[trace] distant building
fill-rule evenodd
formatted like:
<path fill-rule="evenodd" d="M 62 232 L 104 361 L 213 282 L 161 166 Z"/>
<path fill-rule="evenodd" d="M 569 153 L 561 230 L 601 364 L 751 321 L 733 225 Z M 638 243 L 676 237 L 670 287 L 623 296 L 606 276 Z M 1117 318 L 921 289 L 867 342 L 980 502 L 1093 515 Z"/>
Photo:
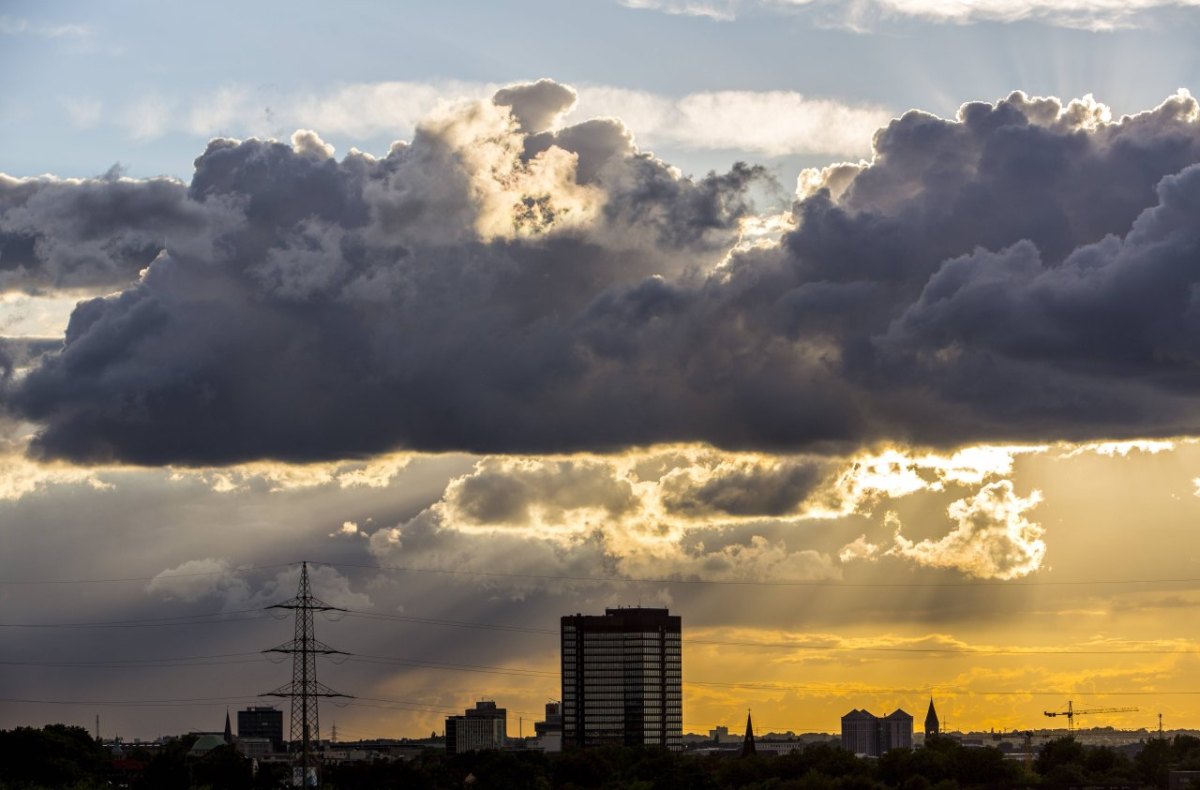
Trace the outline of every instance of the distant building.
<path fill-rule="evenodd" d="M 682 748 L 681 619 L 664 608 L 608 608 L 603 616 L 577 614 L 561 618 L 563 744 L 585 747 L 609 744 L 664 746 L 673 750 Z"/>
<path fill-rule="evenodd" d="M 878 741 L 879 735 L 878 718 L 864 710 L 854 709 L 841 718 L 841 731 L 842 747 L 855 754 L 861 754 L 877 756 L 879 752 Z"/>
<path fill-rule="evenodd" d="M 482 750 L 503 748 L 507 741 L 506 725 L 507 719 L 507 710 L 496 706 L 495 701 L 479 701 L 473 709 L 466 710 L 464 716 L 450 716 L 445 720 L 446 740 L 446 753 L 450 755 Z"/>
<path fill-rule="evenodd" d="M 880 719 L 879 753 L 883 754 L 892 749 L 911 749 L 914 724 L 914 717 L 900 709 Z"/>
<path fill-rule="evenodd" d="M 255 758 L 264 758 L 270 755 L 275 751 L 270 738 L 260 737 L 239 737 L 236 741 L 236 746 L 239 753 L 246 757 Z"/>
<path fill-rule="evenodd" d="M 561 702 L 548 702 L 545 707 L 545 720 L 537 722 L 534 725 L 537 742 L 536 748 L 546 752 L 560 752 L 562 748 L 562 733 L 563 727 L 562 723 Z"/>
<path fill-rule="evenodd" d="M 237 722 L 238 738 L 268 738 L 273 752 L 285 752 L 285 745 L 283 737 L 283 712 L 272 706 L 252 706 L 237 712 Z"/>
<path fill-rule="evenodd" d="M 188 752 L 190 756 L 195 757 L 206 754 L 214 749 L 220 748 L 228 745 L 224 739 L 223 733 L 202 733 L 196 739 Z"/>
<path fill-rule="evenodd" d="M 709 739 L 719 745 L 727 745 L 742 742 L 742 737 L 735 733 L 730 733 L 729 728 L 725 726 L 718 726 L 709 731 Z"/>
<path fill-rule="evenodd" d="M 939 719 L 937 715 L 932 697 L 931 696 L 924 726 L 924 733 L 926 737 L 940 734 L 940 728 Z"/>
<path fill-rule="evenodd" d="M 913 717 L 900 709 L 882 718 L 877 717 L 865 710 L 854 709 L 841 719 L 842 729 L 841 737 L 843 748 L 856 754 L 878 757 L 892 749 L 912 747 Z"/>
<path fill-rule="evenodd" d="M 755 754 L 772 754 L 776 755 L 785 754 L 803 750 L 806 744 L 798 738 L 771 738 L 770 737 L 756 738 Z"/>

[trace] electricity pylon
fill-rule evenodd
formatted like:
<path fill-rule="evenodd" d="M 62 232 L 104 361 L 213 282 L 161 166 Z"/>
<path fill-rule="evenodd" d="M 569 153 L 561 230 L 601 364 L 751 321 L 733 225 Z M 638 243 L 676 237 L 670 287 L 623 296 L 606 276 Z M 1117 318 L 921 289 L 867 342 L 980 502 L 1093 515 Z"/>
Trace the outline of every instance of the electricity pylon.
<path fill-rule="evenodd" d="M 294 756 L 293 784 L 305 787 L 318 787 L 316 758 L 312 753 L 313 746 L 319 741 L 318 699 L 322 697 L 349 697 L 333 690 L 316 679 L 316 659 L 318 655 L 348 655 L 343 651 L 337 650 L 316 639 L 312 614 L 317 611 L 346 611 L 329 605 L 312 595 L 307 572 L 307 562 L 303 562 L 297 596 L 267 609 L 295 610 L 295 635 L 292 641 L 262 652 L 291 654 L 293 658 L 293 676 L 291 682 L 261 696 L 291 698 L 291 720 L 290 737 L 292 749 L 298 750 Z"/>

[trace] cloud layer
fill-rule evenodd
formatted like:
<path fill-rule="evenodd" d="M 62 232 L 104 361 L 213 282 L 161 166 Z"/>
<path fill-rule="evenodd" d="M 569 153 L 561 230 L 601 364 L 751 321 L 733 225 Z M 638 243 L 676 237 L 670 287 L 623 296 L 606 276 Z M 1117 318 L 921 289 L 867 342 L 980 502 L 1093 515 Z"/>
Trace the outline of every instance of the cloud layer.
<path fill-rule="evenodd" d="M 1197 282 L 1200 127 L 1196 100 L 1181 93 L 1148 113 L 1113 121 L 1101 104 L 1011 96 L 997 104 L 966 104 L 955 121 L 911 111 L 875 134 L 873 161 L 804 174 L 790 229 L 774 243 L 737 246 L 752 210 L 747 191 L 766 176 L 750 165 L 693 180 L 637 149 L 627 128 L 616 119 L 557 126 L 575 98 L 570 89 L 546 81 L 507 88 L 493 101 L 461 104 L 436 113 L 381 160 L 353 152 L 339 162 L 314 132 L 298 132 L 291 142 L 213 140 L 186 191 L 172 182 L 5 182 L 13 191 L 55 196 L 43 219 L 5 220 L 35 246 L 89 238 L 109 256 L 81 271 L 147 269 L 120 294 L 79 304 L 62 348 L 4 389 L 10 411 L 43 427 L 33 446 L 37 455 L 91 462 L 208 464 L 265 458 L 307 460 L 354 457 L 397 449 L 562 453 L 691 440 L 729 448 L 823 451 L 891 440 L 929 444 L 1127 437 L 1192 433 L 1197 419 L 1194 286 Z M 18 268 L 29 282 L 58 282 L 72 266 L 34 255 Z M 166 190 L 156 208 L 127 221 L 119 208 L 139 190 Z M 3 216 L 41 217 L 18 194 Z M 784 488 L 804 485 L 804 470 L 781 470 Z M 713 492 L 713 505 L 737 509 L 737 493 Z"/>
<path fill-rule="evenodd" d="M 811 13 L 824 22 L 864 30 L 883 22 L 910 19 L 942 24 L 1009 23 L 1031 20 L 1061 26 L 1098 31 L 1137 26 L 1152 12 L 1199 5 L 1195 0 L 969 0 L 860 0 L 851 4 L 832 0 L 620 0 L 621 4 L 630 8 L 654 10 L 675 15 L 704 17 L 721 21 L 732 21 L 741 12 L 755 8 L 801 10 Z"/>
<path fill-rule="evenodd" d="M 86 97 L 66 97 L 61 101 L 68 121 L 81 130 L 114 125 L 132 139 L 147 141 L 175 132 L 204 137 L 238 135 L 263 137 L 285 136 L 297 127 L 313 128 L 328 136 L 345 135 L 357 141 L 409 133 L 431 114 L 441 111 L 457 101 L 474 101 L 495 96 L 502 105 L 509 90 L 494 84 L 445 80 L 433 82 L 385 81 L 347 84 L 319 92 L 284 92 L 259 86 L 229 85 L 186 101 L 149 93 L 119 104 Z M 891 116 L 884 108 L 866 103 L 849 103 L 783 90 L 734 90 L 693 92 L 677 96 L 596 83 L 574 89 L 558 86 L 572 101 L 551 107 L 551 117 L 532 131 L 551 128 L 568 112 L 573 124 L 594 117 L 620 117 L 636 132 L 643 147 L 671 146 L 676 150 L 709 150 L 732 149 L 770 155 L 862 156 L 869 153 L 870 134 Z"/>

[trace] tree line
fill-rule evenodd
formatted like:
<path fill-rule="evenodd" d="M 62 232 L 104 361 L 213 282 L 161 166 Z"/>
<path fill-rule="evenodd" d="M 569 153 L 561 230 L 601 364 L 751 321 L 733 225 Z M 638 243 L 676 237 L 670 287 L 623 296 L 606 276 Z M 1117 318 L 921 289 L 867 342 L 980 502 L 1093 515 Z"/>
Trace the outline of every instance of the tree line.
<path fill-rule="evenodd" d="M 960 788 L 1167 788 L 1168 770 L 1200 770 L 1200 738 L 1180 734 L 1171 739 L 1149 739 L 1134 757 L 1112 747 L 1084 745 L 1067 736 L 1045 743 L 1030 767 L 991 747 L 966 747 L 946 737 L 930 737 L 922 749 L 890 751 L 877 760 L 859 759 L 834 742 L 814 744 L 785 755 L 728 756 L 675 753 L 659 749 L 612 747 L 549 754 L 533 751 L 488 751 L 449 756 L 431 748 L 412 760 L 325 765 L 322 786 L 334 790 L 369 788 L 505 790 L 512 788 L 589 790 L 956 790 Z M 255 790 L 284 787 L 290 776 L 286 765 L 265 763 L 257 766 L 227 745 L 198 756 L 189 754 L 196 736 L 185 736 L 152 753 L 128 746 L 118 761 L 82 727 L 57 724 L 39 728 L 22 727 L 0 733 L 0 790 L 129 788 L 133 790 Z"/>

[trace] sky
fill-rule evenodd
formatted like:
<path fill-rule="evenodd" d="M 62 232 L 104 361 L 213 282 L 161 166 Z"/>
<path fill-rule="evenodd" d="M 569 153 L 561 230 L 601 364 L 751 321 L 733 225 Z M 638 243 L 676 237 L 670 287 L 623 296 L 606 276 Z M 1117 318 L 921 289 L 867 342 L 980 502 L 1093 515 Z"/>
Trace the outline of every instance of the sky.
<path fill-rule="evenodd" d="M 666 606 L 684 622 L 684 731 L 738 726 L 748 706 L 760 731 L 833 732 L 850 708 L 923 714 L 931 696 L 950 729 L 1022 730 L 1063 724 L 1043 713 L 1067 708 L 1137 708 L 1079 718 L 1086 726 L 1200 728 L 1200 427 L 1200 105 L 1200 3 L 1091 0 L 608 0 L 489 3 L 0 4 L 0 728 L 64 721 L 131 738 L 222 728 L 224 716 L 288 681 L 290 666 L 261 651 L 291 639 L 291 622 L 267 606 L 291 598 L 306 560 L 316 596 L 345 611 L 317 617 L 318 638 L 351 654 L 321 660 L 320 680 L 353 698 L 321 705 L 321 728 L 342 738 L 424 736 L 483 697 L 510 709 L 509 732 L 526 731 L 558 694 L 558 617 L 616 606 Z"/>

